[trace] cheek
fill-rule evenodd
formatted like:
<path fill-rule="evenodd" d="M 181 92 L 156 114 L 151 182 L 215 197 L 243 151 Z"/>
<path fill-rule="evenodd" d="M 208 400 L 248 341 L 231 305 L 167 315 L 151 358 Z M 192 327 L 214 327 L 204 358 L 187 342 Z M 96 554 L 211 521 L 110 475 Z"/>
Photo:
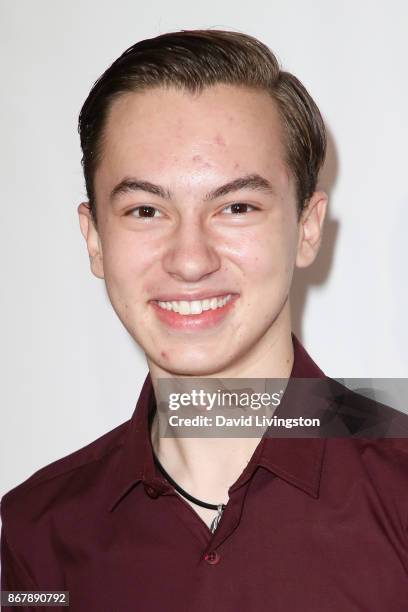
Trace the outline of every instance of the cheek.
<path fill-rule="evenodd" d="M 143 238 L 133 233 L 128 234 L 121 232 L 116 234 L 113 232 L 107 236 L 103 245 L 103 258 L 106 284 L 130 292 L 140 285 L 143 275 L 150 266 L 154 263 L 155 257 L 154 252 Z"/>
<path fill-rule="evenodd" d="M 261 236 L 252 236 L 250 240 L 242 242 L 240 248 L 235 251 L 235 259 L 249 283 L 258 283 L 262 285 L 267 282 L 280 280 L 283 282 L 291 278 L 295 262 L 296 252 L 296 237 L 287 232 L 275 232 L 265 233 Z"/>

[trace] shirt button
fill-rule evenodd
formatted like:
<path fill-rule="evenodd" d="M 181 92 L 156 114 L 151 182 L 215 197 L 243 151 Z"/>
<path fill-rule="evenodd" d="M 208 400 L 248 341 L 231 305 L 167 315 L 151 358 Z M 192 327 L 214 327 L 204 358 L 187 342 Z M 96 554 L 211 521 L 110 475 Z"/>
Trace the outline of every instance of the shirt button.
<path fill-rule="evenodd" d="M 204 558 L 207 562 L 208 563 L 213 565 L 217 564 L 220 560 L 220 556 L 216 551 L 212 551 L 205 554 Z"/>
<path fill-rule="evenodd" d="M 152 498 L 156 498 L 159 496 L 159 492 L 154 488 L 150 486 L 145 486 L 145 490 L 148 495 Z"/>

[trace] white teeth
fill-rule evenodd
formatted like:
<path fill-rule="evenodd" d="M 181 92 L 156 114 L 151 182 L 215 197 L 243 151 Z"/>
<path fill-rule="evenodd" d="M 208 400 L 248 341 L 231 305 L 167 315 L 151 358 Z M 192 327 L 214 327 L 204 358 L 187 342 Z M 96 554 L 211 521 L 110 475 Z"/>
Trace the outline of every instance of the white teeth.
<path fill-rule="evenodd" d="M 202 312 L 202 307 L 201 302 L 197 300 L 198 301 L 192 301 L 190 305 L 190 310 L 191 314 L 201 314 Z"/>
<path fill-rule="evenodd" d="M 179 304 L 179 314 L 186 315 L 190 313 L 190 305 L 188 301 L 181 301 Z"/>
<path fill-rule="evenodd" d="M 181 301 L 173 301 L 169 302 L 161 301 L 157 302 L 160 307 L 166 310 L 171 310 L 182 315 L 196 315 L 201 313 L 210 309 L 214 310 L 223 306 L 231 299 L 232 295 L 230 294 L 222 297 L 215 297 L 203 300 Z"/>

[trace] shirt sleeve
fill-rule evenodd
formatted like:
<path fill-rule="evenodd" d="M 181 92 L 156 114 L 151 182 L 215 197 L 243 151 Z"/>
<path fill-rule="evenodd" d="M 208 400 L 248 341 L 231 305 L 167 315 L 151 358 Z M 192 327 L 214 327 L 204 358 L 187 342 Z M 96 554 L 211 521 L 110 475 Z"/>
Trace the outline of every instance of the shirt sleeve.
<path fill-rule="evenodd" d="M 1 527 L 0 546 L 1 568 L 1 591 L 26 591 L 39 590 L 32 578 L 19 557 L 18 553 L 14 551 L 8 540 L 6 533 L 7 527 L 4 522 L 4 516 L 2 516 L 3 521 Z M 44 608 L 22 607 L 21 606 L 17 609 L 22 612 L 38 612 Z M 5 612 L 15 612 L 17 608 L 5 605 L 1 609 Z"/>
<path fill-rule="evenodd" d="M 11 548 L 6 538 L 4 525 L 2 525 L 1 534 L 1 590 L 36 590 L 34 583 L 20 562 L 17 555 Z"/>

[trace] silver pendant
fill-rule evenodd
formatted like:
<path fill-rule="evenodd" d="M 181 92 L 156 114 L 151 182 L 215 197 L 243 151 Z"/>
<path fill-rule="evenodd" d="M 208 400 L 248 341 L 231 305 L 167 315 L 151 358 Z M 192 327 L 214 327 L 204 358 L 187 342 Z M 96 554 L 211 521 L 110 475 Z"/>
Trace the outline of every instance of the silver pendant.
<path fill-rule="evenodd" d="M 217 528 L 218 525 L 220 520 L 225 506 L 223 504 L 219 504 L 217 508 L 217 514 L 215 518 L 213 520 L 210 527 L 210 530 L 213 534 Z"/>

